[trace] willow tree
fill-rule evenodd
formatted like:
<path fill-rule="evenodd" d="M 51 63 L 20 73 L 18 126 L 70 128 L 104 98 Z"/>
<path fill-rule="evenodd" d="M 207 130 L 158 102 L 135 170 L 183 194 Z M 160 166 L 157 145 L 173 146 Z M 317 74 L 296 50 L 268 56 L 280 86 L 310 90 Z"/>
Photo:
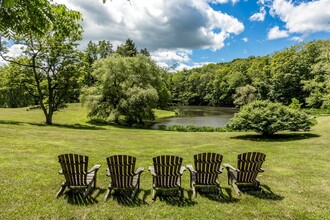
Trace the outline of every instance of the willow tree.
<path fill-rule="evenodd" d="M 78 22 L 81 20 L 81 13 L 69 10 L 63 5 L 52 4 L 39 0 L 43 9 L 48 9 L 47 13 L 53 20 L 45 25 L 38 31 L 32 28 L 34 25 L 32 24 L 36 18 L 31 18 L 29 14 L 24 14 L 24 11 L 18 11 L 17 17 L 21 12 L 22 18 L 30 18 L 17 24 L 20 26 L 24 24 L 26 27 L 18 30 L 14 23 L 10 32 L 6 32 L 6 37 L 22 45 L 24 60 L 26 62 L 20 62 L 13 57 L 8 56 L 7 51 L 10 46 L 10 41 L 6 43 L 2 40 L 0 51 L 0 56 L 7 61 L 25 68 L 29 71 L 24 75 L 25 79 L 24 82 L 29 84 L 26 87 L 30 93 L 37 101 L 45 116 L 46 120 L 46 124 L 52 124 L 53 113 L 61 108 L 65 107 L 65 103 L 69 100 L 69 96 L 78 88 L 77 79 L 79 72 L 77 63 L 79 62 L 76 41 L 81 39 L 82 33 L 82 28 Z M 19 8 L 23 3 L 17 5 L 19 6 L 14 5 L 10 10 L 15 10 L 15 6 Z"/>
<path fill-rule="evenodd" d="M 117 123 L 119 123 L 119 117 L 125 118 L 128 125 L 139 124 L 143 124 L 145 119 L 153 119 L 154 117 L 153 108 L 157 107 L 158 95 L 158 91 L 161 89 L 160 70 L 156 64 L 150 58 L 143 55 L 138 55 L 135 57 L 124 57 L 117 55 L 116 55 L 103 59 L 97 60 L 94 65 L 93 76 L 97 79 L 97 83 L 93 86 L 85 89 L 82 94 L 81 100 L 88 107 L 89 111 L 88 116 L 93 119 L 100 119 Z"/>

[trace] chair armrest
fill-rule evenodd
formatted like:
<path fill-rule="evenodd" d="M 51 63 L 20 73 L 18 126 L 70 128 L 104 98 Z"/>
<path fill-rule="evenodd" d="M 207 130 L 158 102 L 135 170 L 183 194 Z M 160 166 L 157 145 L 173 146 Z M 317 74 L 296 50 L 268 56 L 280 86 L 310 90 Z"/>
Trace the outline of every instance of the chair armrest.
<path fill-rule="evenodd" d="M 102 166 L 98 164 L 96 165 L 95 165 L 86 173 L 90 173 L 93 172 L 98 171 L 98 169 Z"/>
<path fill-rule="evenodd" d="M 156 174 L 154 170 L 154 166 L 149 166 L 149 169 L 148 169 L 154 177 L 155 175 L 156 177 Z"/>
<path fill-rule="evenodd" d="M 135 175 L 140 174 L 144 171 L 144 167 L 140 167 L 135 171 Z"/>
<path fill-rule="evenodd" d="M 234 171 L 239 171 L 239 169 L 235 168 L 229 164 L 225 163 L 227 164 L 224 164 L 225 168 L 229 171 L 229 169 L 236 170 Z"/>
<path fill-rule="evenodd" d="M 191 164 L 187 164 L 186 166 L 188 170 L 192 173 L 196 173 L 196 171 Z"/>
<path fill-rule="evenodd" d="M 181 166 L 180 171 L 181 176 L 186 169 L 185 166 Z"/>
<path fill-rule="evenodd" d="M 264 172 L 264 169 L 262 168 L 261 167 L 259 172 Z"/>
<path fill-rule="evenodd" d="M 63 169 L 59 170 L 59 174 L 63 174 L 63 170 L 61 170 Z"/>

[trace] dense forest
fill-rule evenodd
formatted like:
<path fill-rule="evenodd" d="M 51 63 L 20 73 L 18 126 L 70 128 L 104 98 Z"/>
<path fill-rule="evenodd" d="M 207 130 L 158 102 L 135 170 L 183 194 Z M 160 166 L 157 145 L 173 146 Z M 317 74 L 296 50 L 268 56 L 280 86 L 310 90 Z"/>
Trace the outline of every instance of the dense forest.
<path fill-rule="evenodd" d="M 323 108 L 330 109 L 330 41 L 320 40 L 306 43 L 301 43 L 270 55 L 258 57 L 249 57 L 245 59 L 236 59 L 230 62 L 215 64 L 209 64 L 200 68 L 196 68 L 191 70 L 185 70 L 168 76 L 167 82 L 171 95 L 172 102 L 177 103 L 182 103 L 186 105 L 236 106 L 241 106 L 256 99 L 261 100 L 269 100 L 287 105 L 291 104 L 292 99 L 298 100 L 302 107 Z"/>

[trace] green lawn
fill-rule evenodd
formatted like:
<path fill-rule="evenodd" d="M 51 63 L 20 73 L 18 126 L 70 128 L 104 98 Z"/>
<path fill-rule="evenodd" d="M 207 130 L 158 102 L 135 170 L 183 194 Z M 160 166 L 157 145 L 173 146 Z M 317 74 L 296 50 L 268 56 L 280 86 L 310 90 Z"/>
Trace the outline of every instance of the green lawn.
<path fill-rule="evenodd" d="M 0 219 L 196 219 L 329 219 L 330 195 L 330 116 L 318 117 L 318 124 L 308 133 L 281 133 L 273 139 L 264 139 L 254 133 L 237 132 L 193 133 L 168 132 L 164 131 L 131 129 L 108 126 L 99 126 L 88 124 L 85 110 L 76 104 L 54 115 L 54 126 L 43 126 L 44 118 L 40 110 L 27 111 L 23 109 L 0 109 Z M 249 191 L 239 197 L 227 183 L 226 170 L 220 177 L 224 198 L 218 199 L 208 192 L 199 192 L 196 199 L 190 199 L 189 172 L 183 174 L 184 199 L 182 203 L 174 196 L 157 197 L 156 202 L 151 203 L 151 174 L 147 171 L 152 162 L 152 157 L 161 154 L 175 154 L 184 158 L 184 164 L 192 163 L 194 154 L 202 152 L 218 152 L 224 156 L 224 163 L 235 165 L 237 154 L 249 151 L 261 151 L 267 155 L 264 165 L 265 172 L 259 178 L 265 193 Z M 95 164 L 102 164 L 97 180 L 98 188 L 86 199 L 82 199 L 69 191 L 57 200 L 55 196 L 64 177 L 58 174 L 59 166 L 56 156 L 63 153 L 87 154 L 90 158 L 90 167 Z M 137 157 L 137 166 L 146 167 L 141 177 L 141 189 L 136 200 L 132 203 L 123 195 L 117 193 L 109 198 L 107 204 L 103 201 L 109 181 L 105 175 L 106 163 L 105 158 L 113 154 L 129 154 Z"/>

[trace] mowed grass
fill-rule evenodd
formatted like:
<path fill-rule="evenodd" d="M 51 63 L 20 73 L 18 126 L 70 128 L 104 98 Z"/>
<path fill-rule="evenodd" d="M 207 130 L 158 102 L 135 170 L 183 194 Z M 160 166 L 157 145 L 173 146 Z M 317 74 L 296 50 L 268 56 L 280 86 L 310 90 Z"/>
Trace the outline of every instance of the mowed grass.
<path fill-rule="evenodd" d="M 330 116 L 318 117 L 318 124 L 308 133 L 280 133 L 272 139 L 265 139 L 252 132 L 224 132 L 206 133 L 202 132 L 188 133 L 123 128 L 110 126 L 98 126 L 87 123 L 86 111 L 77 103 L 54 115 L 54 126 L 44 126 L 44 117 L 40 110 L 27 111 L 23 109 L 0 109 L 0 219 L 330 219 L 330 159 Z M 225 170 L 219 177 L 224 197 L 219 199 L 206 190 L 199 190 L 196 199 L 190 199 L 189 172 L 183 174 L 184 199 L 182 203 L 175 195 L 159 196 L 153 204 L 151 200 L 152 180 L 148 168 L 152 163 L 152 157 L 163 154 L 174 154 L 184 158 L 184 165 L 193 163 L 193 155 L 202 152 L 218 152 L 224 156 L 223 162 L 236 165 L 237 154 L 249 151 L 260 151 L 267 155 L 264 165 L 265 172 L 259 176 L 264 192 L 247 191 L 238 197 L 235 192 L 227 183 L 227 174 Z M 97 188 L 88 198 L 84 199 L 67 190 L 65 194 L 56 200 L 55 196 L 64 178 L 57 173 L 60 167 L 56 156 L 64 153 L 87 154 L 90 158 L 90 167 L 97 163 L 102 165 L 97 178 Z M 105 175 L 106 163 L 105 158 L 113 154 L 128 154 L 137 157 L 137 165 L 146 168 L 141 177 L 141 191 L 133 202 L 129 201 L 126 194 L 117 192 L 105 203 L 103 201 L 109 180 Z"/>

